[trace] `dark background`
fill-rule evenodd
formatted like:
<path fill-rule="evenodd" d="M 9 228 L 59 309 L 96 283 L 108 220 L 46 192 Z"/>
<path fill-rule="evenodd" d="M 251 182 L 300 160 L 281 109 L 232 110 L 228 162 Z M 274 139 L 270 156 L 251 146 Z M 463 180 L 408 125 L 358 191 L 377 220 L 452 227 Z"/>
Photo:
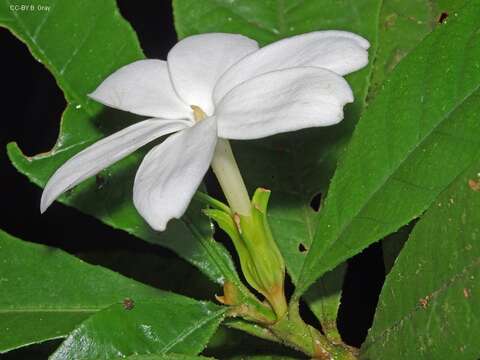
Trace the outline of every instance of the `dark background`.
<path fill-rule="evenodd" d="M 175 254 L 132 237 L 121 231 L 114 230 L 72 208 L 56 203 L 43 215 L 38 212 L 41 190 L 29 182 L 26 177 L 18 173 L 10 163 L 6 154 L 6 143 L 16 141 L 27 156 L 50 150 L 56 141 L 60 118 L 65 106 L 65 101 L 51 74 L 30 55 L 26 46 L 4 29 L 0 29 L 1 66 L 0 71 L 1 84 L 0 163 L 0 228 L 27 241 L 38 242 L 61 248 L 71 253 L 81 256 L 91 262 L 102 264 L 122 273 L 148 283 L 192 295 L 189 291 L 183 291 L 170 282 L 168 277 L 151 279 L 125 265 L 125 259 L 120 256 L 108 256 L 114 249 L 116 254 L 127 254 L 130 264 L 146 254 L 155 256 L 156 260 L 176 258 Z M 375 245 L 350 261 L 345 284 L 339 319 L 339 327 L 344 338 L 349 344 L 359 346 L 364 339 L 371 323 L 383 278 L 383 266 L 381 248 Z M 137 32 L 147 57 L 165 59 L 168 51 L 177 42 L 173 24 L 171 5 L 169 1 L 155 1 L 141 3 L 125 0 L 118 0 L 121 12 Z M 9 358 L 28 356 L 30 350 L 24 349 L 11 354 Z M 162 268 L 162 263 L 151 265 Z"/>

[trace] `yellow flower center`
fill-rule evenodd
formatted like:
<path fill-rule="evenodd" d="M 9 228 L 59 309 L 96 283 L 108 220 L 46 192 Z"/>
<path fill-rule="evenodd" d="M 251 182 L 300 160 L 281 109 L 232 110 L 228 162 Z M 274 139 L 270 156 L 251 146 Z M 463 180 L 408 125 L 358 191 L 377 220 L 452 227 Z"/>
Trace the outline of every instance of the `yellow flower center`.
<path fill-rule="evenodd" d="M 207 116 L 203 110 L 198 106 L 194 105 L 192 105 L 190 106 L 193 111 L 194 119 L 197 122 L 204 120 Z"/>

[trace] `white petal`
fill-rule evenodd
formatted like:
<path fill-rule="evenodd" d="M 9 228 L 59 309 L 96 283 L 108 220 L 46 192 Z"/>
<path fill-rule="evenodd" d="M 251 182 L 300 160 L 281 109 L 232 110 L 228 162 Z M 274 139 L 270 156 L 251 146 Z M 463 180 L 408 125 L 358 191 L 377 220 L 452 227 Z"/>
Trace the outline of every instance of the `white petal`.
<path fill-rule="evenodd" d="M 152 228 L 158 231 L 164 231 L 168 221 L 173 218 L 180 218 L 184 213 L 210 165 L 213 155 L 217 139 L 216 124 L 215 118 L 208 118 L 193 126 L 171 136 L 161 144 L 152 149 L 145 157 L 136 175 L 134 187 L 134 204 L 139 212 Z"/>
<path fill-rule="evenodd" d="M 369 42 L 363 38 L 353 33 L 342 31 L 319 31 L 287 38 L 273 43 L 246 57 L 230 68 L 219 80 L 214 92 L 214 102 L 218 103 L 227 92 L 240 83 L 266 72 L 301 66 L 311 66 L 324 68 L 335 72 L 341 76 L 364 67 L 368 62 L 368 54 Z"/>
<path fill-rule="evenodd" d="M 186 38 L 175 45 L 170 51 L 168 55 L 168 64 L 172 80 L 175 88 L 180 97 L 188 104 L 199 106 L 207 115 L 211 115 L 213 111 L 212 93 L 218 78 L 231 66 L 245 56 L 258 49 L 258 45 L 255 41 L 241 35 L 220 33 L 210 33 L 191 36 Z"/>
<path fill-rule="evenodd" d="M 116 71 L 104 80 L 94 92 L 89 95 L 93 99 L 107 106 L 141 115 L 153 117 L 170 119 L 191 118 L 192 111 L 178 96 L 173 88 L 170 78 L 166 61 L 148 59 L 150 60 L 139 60 L 123 67 Z"/>
<path fill-rule="evenodd" d="M 182 129 L 190 125 L 188 121 L 180 120 L 152 119 L 137 123 L 99 141 L 77 154 L 60 167 L 49 180 L 42 194 L 41 203 L 41 212 L 44 212 L 56 198 L 66 191 L 105 168 L 130 154 L 142 146 L 155 139 L 162 136 Z"/>
<path fill-rule="evenodd" d="M 327 126 L 337 123 L 343 119 L 343 105 L 353 101 L 353 94 L 348 84 L 342 77 L 335 73 L 325 69 L 310 67 L 297 67 L 263 74 L 236 87 L 225 96 L 217 107 L 216 114 L 219 137 L 230 139 L 251 139 L 260 138 L 276 134 L 310 127 Z"/>

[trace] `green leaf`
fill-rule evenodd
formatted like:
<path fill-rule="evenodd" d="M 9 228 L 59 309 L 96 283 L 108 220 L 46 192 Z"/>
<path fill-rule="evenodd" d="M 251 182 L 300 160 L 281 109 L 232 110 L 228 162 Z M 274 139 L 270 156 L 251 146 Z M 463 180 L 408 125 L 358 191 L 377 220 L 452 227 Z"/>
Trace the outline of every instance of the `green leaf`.
<path fill-rule="evenodd" d="M 213 358 L 200 356 L 194 356 L 178 354 L 170 354 L 160 355 L 151 354 L 147 355 L 136 355 L 130 356 L 125 359 L 130 360 L 213 360 Z"/>
<path fill-rule="evenodd" d="M 1 231 L 0 233 L 0 353 L 26 345 L 66 336 L 75 326 L 96 312 L 113 304 L 121 302 L 126 298 L 138 299 L 163 297 L 165 293 L 134 281 L 101 267 L 90 265 L 60 250 L 40 245 L 24 242 Z"/>
<path fill-rule="evenodd" d="M 58 142 L 50 152 L 27 158 L 14 142 L 8 145 L 8 154 L 15 167 L 33 182 L 42 187 L 57 168 L 75 154 L 104 136 L 122 128 L 138 119 L 124 112 L 107 110 L 87 97 L 107 76 L 122 66 L 144 57 L 135 34 L 127 22 L 120 16 L 114 0 L 89 3 L 52 0 L 45 1 L 35 0 L 29 2 L 29 6 L 50 6 L 50 11 L 10 11 L 10 5 L 25 4 L 20 1 L 0 1 L 0 26 L 6 27 L 28 46 L 33 56 L 45 65 L 55 78 L 65 95 L 68 105 L 63 115 Z M 151 230 L 135 209 L 132 202 L 132 190 L 135 173 L 144 153 L 140 151 L 71 190 L 60 201 L 98 218 L 112 227 L 124 230 L 149 242 L 165 246 L 196 266 L 217 283 L 222 283 L 224 278 L 237 279 L 234 267 L 228 254 L 222 246 L 212 240 L 212 228 L 208 219 L 199 213 L 200 207 L 194 203 L 182 221 L 172 221 L 165 233 L 160 234 Z"/>
<path fill-rule="evenodd" d="M 374 68 L 371 78 L 368 99 L 373 99 L 380 87 L 391 72 L 401 60 L 419 44 L 421 40 L 433 30 L 437 26 L 442 26 L 439 22 L 442 13 L 451 14 L 458 7 L 466 1 L 463 0 L 385 0 L 382 4 L 378 22 L 378 46 L 374 57 L 370 60 L 374 62 Z M 449 21 L 448 17 L 443 21 Z"/>
<path fill-rule="evenodd" d="M 104 249 L 95 251 L 89 250 L 85 252 L 76 252 L 74 255 L 89 263 L 96 264 L 100 264 L 104 267 L 119 272 L 128 277 L 133 278 L 142 283 L 148 284 L 152 287 L 194 298 L 201 300 L 207 300 L 212 299 L 212 294 L 219 293 L 221 288 L 188 263 L 177 257 L 173 256 L 169 253 L 164 253 L 140 252 L 129 249 L 122 250 L 118 249 L 114 249 L 106 251 Z"/>
<path fill-rule="evenodd" d="M 313 286 L 305 293 L 304 298 L 309 305 L 310 309 L 320 322 L 322 327 L 322 331 L 333 343 L 339 343 L 342 341 L 341 336 L 337 328 L 337 317 L 341 299 L 342 290 L 342 286 L 347 267 L 347 263 L 343 263 L 333 270 L 327 273 Z"/>
<path fill-rule="evenodd" d="M 195 355 L 202 351 L 222 320 L 226 309 L 206 302 L 201 302 L 172 294 L 171 296 L 154 300 L 137 301 L 128 308 L 121 304 L 114 305 L 92 316 L 75 329 L 51 357 L 50 360 L 87 359 L 113 359 L 139 354 L 164 354 L 171 352 L 191 355 Z"/>
<path fill-rule="evenodd" d="M 477 359 L 480 352 L 480 284 L 478 280 L 480 276 L 480 187 L 474 187 L 480 183 L 480 162 L 477 158 L 473 165 L 464 173 L 445 191 L 438 197 L 427 212 L 417 224 L 387 279 L 381 294 L 373 326 L 362 349 L 364 359 Z"/>
<path fill-rule="evenodd" d="M 448 16 L 465 1 L 461 0 L 438 0 L 434 1 L 418 0 L 391 0 L 383 2 L 379 20 L 378 47 L 374 60 L 374 66 L 368 96 L 369 100 L 374 98 L 381 85 L 388 75 L 405 56 L 417 46 L 419 42 L 437 26 L 441 26 L 440 19 L 442 13 L 449 14 L 444 21 L 449 21 Z M 408 236 L 409 228 L 388 236 L 382 243 L 386 273 L 388 273 Z"/>
<path fill-rule="evenodd" d="M 228 359 L 231 360 L 294 360 L 303 359 L 300 357 L 294 357 L 279 355 L 255 355 L 251 356 L 238 356 L 230 358 Z"/>
<path fill-rule="evenodd" d="M 480 2 L 473 0 L 462 11 L 451 15 L 452 20 L 439 27 L 399 64 L 363 116 L 332 181 L 317 229 L 316 236 L 305 262 L 297 290 L 297 297 L 321 275 L 372 243 L 393 232 L 421 214 L 442 190 L 480 153 L 480 124 L 478 120 L 480 99 L 480 31 L 480 14 L 477 10 Z"/>
<path fill-rule="evenodd" d="M 234 1 L 226 0 L 173 0 L 175 20 L 175 27 L 180 38 L 199 33 L 220 31 L 243 34 L 258 41 L 263 45 L 273 42 L 281 38 L 321 29 L 342 29 L 370 31 L 375 25 L 375 11 L 378 7 L 379 1 L 363 0 L 358 1 L 349 0 L 333 3 L 327 0 L 309 1 L 287 0 L 268 0 L 264 1 L 246 0 L 238 0 Z M 373 19 L 364 18 L 363 15 L 372 13 Z"/>

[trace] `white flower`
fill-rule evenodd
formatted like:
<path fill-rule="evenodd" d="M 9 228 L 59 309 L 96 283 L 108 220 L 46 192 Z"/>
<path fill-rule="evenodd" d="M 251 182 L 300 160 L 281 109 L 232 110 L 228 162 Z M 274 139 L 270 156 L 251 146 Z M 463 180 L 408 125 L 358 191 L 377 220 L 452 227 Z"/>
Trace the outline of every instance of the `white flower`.
<path fill-rule="evenodd" d="M 136 174 L 133 195 L 134 204 L 139 212 L 155 230 L 164 230 L 168 221 L 183 215 L 211 162 L 218 138 L 233 139 L 254 139 L 303 128 L 332 125 L 343 119 L 343 105 L 353 101 L 352 91 L 342 76 L 365 66 L 368 61 L 368 41 L 357 35 L 341 31 L 320 31 L 288 38 L 259 49 L 256 42 L 241 35 L 215 33 L 192 36 L 180 41 L 169 52 L 167 61 L 155 60 L 140 60 L 121 68 L 108 77 L 90 96 L 97 101 L 111 107 L 150 117 L 101 140 L 74 156 L 55 172 L 45 187 L 41 201 L 42 213 L 62 193 L 148 143 L 164 135 L 177 132 L 151 150 L 144 158 Z"/>

